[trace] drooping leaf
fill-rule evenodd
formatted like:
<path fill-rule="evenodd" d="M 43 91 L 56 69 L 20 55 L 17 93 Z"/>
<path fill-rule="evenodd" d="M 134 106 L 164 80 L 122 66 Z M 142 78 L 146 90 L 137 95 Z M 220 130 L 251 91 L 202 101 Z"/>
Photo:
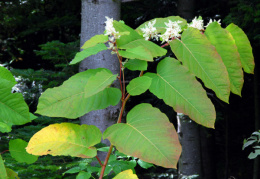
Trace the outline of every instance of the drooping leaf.
<path fill-rule="evenodd" d="M 254 59 L 252 51 L 252 48 L 248 39 L 246 35 L 241 28 L 232 23 L 230 25 L 226 27 L 226 31 L 227 29 L 231 34 L 235 40 L 236 45 L 238 49 L 239 55 L 240 53 L 240 58 L 242 66 L 245 72 L 253 74 L 254 72 L 255 62 L 254 64 Z"/>
<path fill-rule="evenodd" d="M 82 51 L 77 53 L 75 57 L 70 63 L 70 65 L 72 65 L 82 61 L 86 58 L 92 55 L 98 54 L 97 53 L 107 49 L 106 45 L 104 44 L 98 43 L 100 44 L 97 44 L 94 46 L 87 48 Z"/>
<path fill-rule="evenodd" d="M 135 30 L 128 26 L 123 23 L 117 21 L 113 21 L 113 25 L 116 31 L 120 33 L 125 33 L 125 35 L 120 35 L 122 36 L 118 39 L 116 41 L 118 47 L 122 47 L 121 46 L 126 44 L 130 42 L 138 39 L 142 39 L 142 38 Z M 129 34 L 127 33 L 124 32 L 129 32 Z"/>
<path fill-rule="evenodd" d="M 46 127 L 41 130 L 34 135 L 30 140 L 28 145 L 26 149 L 28 153 L 35 155 L 45 155 L 49 154 L 54 156 L 58 155 L 71 156 L 85 158 L 91 158 L 96 156 L 97 152 L 96 148 L 93 146 L 101 141 L 101 133 L 99 129 L 95 126 L 91 125 L 80 125 L 69 123 L 63 123 L 59 124 L 53 124 Z"/>
<path fill-rule="evenodd" d="M 122 172 L 121 172 L 112 179 L 138 179 L 137 175 L 132 173 L 134 172 L 130 169 L 129 169 L 127 170 L 126 170 Z"/>
<path fill-rule="evenodd" d="M 84 89 L 88 82 L 89 78 L 95 75 L 99 72 L 104 71 L 109 71 L 103 68 L 99 68 L 97 69 L 90 69 L 86 71 L 77 74 L 73 76 L 63 83 L 60 87 L 56 87 L 51 89 L 47 89 L 41 96 L 39 100 L 39 104 L 38 104 L 36 113 L 52 117 L 57 117 L 76 118 L 81 116 L 89 112 L 94 110 L 103 109 L 111 105 L 116 105 L 120 101 L 121 95 L 121 91 L 116 88 L 106 88 L 102 91 L 89 97 L 85 98 L 85 91 Z"/>
<path fill-rule="evenodd" d="M 172 58 L 167 57 L 158 64 L 157 69 L 157 74 L 147 73 L 143 76 L 148 76 L 152 79 L 152 83 L 149 89 L 151 92 L 159 98 L 164 100 L 165 103 L 173 108 L 177 112 L 185 114 L 189 116 L 193 120 L 199 124 L 208 127 L 214 128 L 214 124 L 216 117 L 214 106 L 211 102 L 209 98 L 207 97 L 206 92 L 201 85 L 196 79 L 194 75 L 189 72 L 187 68 L 181 65 L 180 62 Z"/>
<path fill-rule="evenodd" d="M 77 179 L 87 179 L 91 178 L 91 173 L 86 172 L 83 171 L 79 172 L 79 173 L 76 178 Z"/>
<path fill-rule="evenodd" d="M 0 132 L 4 133 L 8 133 L 9 132 L 12 130 L 10 126 L 7 124 L 3 122 L 0 122 Z"/>
<path fill-rule="evenodd" d="M 229 99 L 230 91 L 230 83 L 227 70 L 220 56 L 217 52 L 215 48 L 210 42 L 204 34 L 201 34 L 199 30 L 191 27 L 183 32 L 181 40 L 175 39 L 170 42 L 171 49 L 179 60 L 182 61 L 183 65 L 187 67 L 193 73 L 199 78 L 201 79 L 206 87 L 212 89 L 220 99 L 228 103 Z"/>
<path fill-rule="evenodd" d="M 241 96 L 241 92 L 244 80 L 243 79 L 243 75 L 242 66 L 240 60 L 240 56 L 237 49 L 235 42 L 235 41 L 232 36 L 226 29 L 222 29 L 220 25 L 216 22 L 212 22 L 206 29 L 205 34 L 210 41 L 216 48 L 217 52 L 219 53 L 227 69 L 229 77 L 230 83 L 231 92 L 240 96 Z"/>
<path fill-rule="evenodd" d="M 124 65 L 124 67 L 132 71 L 137 71 L 135 70 L 143 71 L 147 70 L 148 65 L 147 61 L 140 60 L 136 59 L 129 59 Z"/>
<path fill-rule="evenodd" d="M 139 77 L 132 79 L 134 80 L 131 80 L 129 84 L 126 88 L 128 93 L 133 96 L 139 95 L 143 93 L 148 89 L 149 89 L 150 85 L 151 85 L 152 79 L 146 76 L 141 76 L 143 77 Z"/>
<path fill-rule="evenodd" d="M 176 168 L 177 163 L 181 152 L 181 147 L 178 138 L 177 134 L 172 123 L 170 123 L 166 115 L 160 112 L 160 110 L 151 106 L 152 105 L 143 103 L 136 106 L 128 113 L 127 118 L 127 123 L 119 123 L 111 126 L 104 132 L 103 137 L 104 139 L 108 138 L 112 145 L 115 145 L 118 150 L 123 153 L 132 156 L 137 157 L 144 161 L 168 168 Z"/>
<path fill-rule="evenodd" d="M 167 50 L 163 48 L 162 48 L 154 43 L 149 41 L 147 41 L 143 39 L 137 39 L 139 40 L 135 40 L 128 43 L 124 45 L 120 46 L 120 49 L 130 49 L 140 46 L 144 48 L 151 53 L 152 57 L 157 57 L 165 55 L 167 52 Z"/>
<path fill-rule="evenodd" d="M 6 170 L 4 163 L 4 162 L 1 155 L 0 156 L 0 179 L 7 179 L 7 175 Z"/>
<path fill-rule="evenodd" d="M 96 35 L 92 37 L 84 43 L 82 47 L 80 48 L 82 49 L 86 49 L 90 47 L 94 46 L 100 43 L 104 43 L 108 41 L 108 36 L 103 34 L 99 34 L 101 35 Z"/>
<path fill-rule="evenodd" d="M 20 179 L 18 176 L 18 174 L 16 172 L 9 168 L 6 168 L 6 172 L 7 172 L 8 179 Z"/>
<path fill-rule="evenodd" d="M 133 59 L 137 59 L 147 61 L 151 61 L 152 63 L 153 59 L 153 58 L 150 52 L 145 48 L 141 46 L 137 46 L 139 47 L 131 48 L 130 48 L 126 50 L 125 51 L 121 50 L 118 51 L 119 55 L 125 58 Z"/>
<path fill-rule="evenodd" d="M 11 72 L 4 67 L 0 66 L 0 88 L 5 87 L 9 86 L 7 87 L 11 88 L 17 83 Z"/>
<path fill-rule="evenodd" d="M 116 80 L 117 75 L 113 75 L 111 71 L 107 70 L 103 70 L 90 77 L 86 85 L 85 86 L 85 91 L 84 89 L 85 94 L 85 98 L 91 97 L 92 96 L 96 94 L 101 91 L 102 91 L 107 87 L 112 84 L 114 80 Z"/>
<path fill-rule="evenodd" d="M 24 162 L 28 164 L 31 164 L 37 161 L 38 157 L 27 153 L 25 148 L 26 148 L 28 143 L 27 142 L 22 140 L 23 139 L 16 139 L 14 140 L 10 140 L 9 143 L 9 150 L 12 157 L 17 161 L 21 163 Z"/>
<path fill-rule="evenodd" d="M 153 164 L 145 162 L 139 159 L 138 160 L 137 162 L 142 168 L 147 169 L 154 166 Z"/>

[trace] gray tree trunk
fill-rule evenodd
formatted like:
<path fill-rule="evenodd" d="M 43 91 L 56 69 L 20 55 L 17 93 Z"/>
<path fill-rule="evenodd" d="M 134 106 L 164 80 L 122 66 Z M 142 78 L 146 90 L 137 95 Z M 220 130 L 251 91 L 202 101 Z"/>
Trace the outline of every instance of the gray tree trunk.
<path fill-rule="evenodd" d="M 105 15 L 116 20 L 120 20 L 120 6 L 121 4 L 119 0 L 82 0 L 82 9 L 81 13 L 82 17 L 81 24 L 81 29 L 80 44 L 82 47 L 83 43 L 95 35 L 99 34 L 103 34 L 105 27 L 105 22 L 106 20 Z M 111 106 L 105 109 L 90 112 L 81 117 L 80 118 L 81 124 L 95 125 L 100 129 L 102 133 L 106 130 L 105 129 L 116 122 L 120 109 L 120 105 L 115 106 Z M 81 62 L 79 69 L 80 72 L 88 69 L 105 68 L 111 70 L 113 74 L 119 74 L 120 69 L 118 60 L 116 55 L 111 55 L 111 51 L 106 50 L 88 58 Z M 105 154 L 103 153 L 98 155 L 101 160 L 105 160 Z M 103 141 L 103 143 L 109 145 L 109 140 Z M 114 86 L 118 87 L 119 83 L 114 84 Z"/>

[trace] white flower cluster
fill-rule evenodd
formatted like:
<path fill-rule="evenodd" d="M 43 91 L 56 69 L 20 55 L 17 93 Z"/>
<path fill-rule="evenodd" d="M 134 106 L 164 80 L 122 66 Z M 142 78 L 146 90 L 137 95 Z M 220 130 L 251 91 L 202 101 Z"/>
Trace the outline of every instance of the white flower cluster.
<path fill-rule="evenodd" d="M 113 18 L 110 18 L 106 16 L 105 19 L 106 17 L 107 21 L 105 21 L 106 26 L 105 27 L 106 32 L 105 35 L 112 36 L 116 39 L 119 39 L 120 37 L 119 32 L 117 32 L 113 26 Z"/>
<path fill-rule="evenodd" d="M 196 19 L 198 18 L 196 16 L 189 25 L 188 23 L 188 27 L 191 27 L 196 28 L 200 30 L 204 30 L 203 21 L 203 20 Z"/>
<path fill-rule="evenodd" d="M 156 38 L 154 39 L 158 40 L 158 37 L 156 28 L 154 26 L 156 22 L 156 20 L 155 20 L 151 22 L 147 22 L 149 23 L 145 25 L 145 28 L 141 28 L 142 32 L 144 33 L 143 36 L 145 39 L 145 40 L 149 40 L 151 38 Z"/>
<path fill-rule="evenodd" d="M 170 19 L 169 22 L 164 24 L 167 26 L 166 31 L 164 34 L 160 35 L 159 35 L 162 39 L 162 43 L 164 42 L 168 42 L 170 39 L 179 37 L 181 36 L 180 33 L 182 31 L 180 26 L 179 23 L 183 22 L 181 21 L 176 21 L 172 22 Z"/>
<path fill-rule="evenodd" d="M 215 22 L 217 21 L 214 19 L 214 21 L 211 20 L 213 19 L 210 19 L 210 20 L 206 26 L 203 27 L 205 27 L 209 26 L 212 22 Z M 221 25 L 220 21 L 222 20 L 220 18 L 217 22 L 219 25 Z"/>

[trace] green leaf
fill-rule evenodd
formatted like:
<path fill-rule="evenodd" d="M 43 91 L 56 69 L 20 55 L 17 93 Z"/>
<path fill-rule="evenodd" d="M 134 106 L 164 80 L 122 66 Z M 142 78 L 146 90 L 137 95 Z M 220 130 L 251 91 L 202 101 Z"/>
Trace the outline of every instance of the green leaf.
<path fill-rule="evenodd" d="M 241 92 L 244 80 L 243 79 L 243 75 L 242 66 L 240 60 L 240 56 L 237 49 L 235 42 L 235 41 L 232 36 L 226 29 L 222 29 L 220 25 L 216 22 L 212 22 L 206 29 L 205 34 L 210 41 L 216 48 L 217 51 L 220 55 L 227 69 L 229 77 L 230 83 L 231 92 L 240 96 L 241 96 Z"/>
<path fill-rule="evenodd" d="M 108 41 L 108 36 L 103 34 L 99 34 L 101 35 L 96 35 L 92 37 L 84 43 L 82 47 L 80 48 L 82 49 L 86 49 L 90 47 L 92 47 L 100 43 L 104 43 Z"/>
<path fill-rule="evenodd" d="M 97 152 L 96 148 L 93 146 L 101 141 L 101 133 L 99 129 L 95 126 L 91 125 L 80 125 L 69 123 L 63 123 L 59 124 L 53 124 L 46 127 L 41 130 L 34 135 L 30 140 L 28 145 L 26 149 L 28 153 L 35 155 L 45 155 L 49 154 L 53 156 L 60 155 L 77 157 L 86 158 L 91 158 L 96 156 Z"/>
<path fill-rule="evenodd" d="M 132 71 L 137 71 L 135 70 L 143 71 L 147 70 L 148 65 L 147 61 L 140 60 L 136 59 L 129 59 L 124 65 L 124 67 Z"/>
<path fill-rule="evenodd" d="M 160 110 L 151 106 L 150 104 L 139 104 L 130 111 L 127 116 L 127 123 L 121 123 L 110 126 L 104 133 L 103 136 L 104 139 L 108 138 L 112 145 L 115 145 L 117 149 L 121 152 L 134 157 L 137 157 L 144 161 L 168 168 L 176 168 L 177 163 L 181 152 L 181 147 L 178 138 L 177 134 L 172 123 L 170 123 L 166 115 L 160 112 Z"/>
<path fill-rule="evenodd" d="M 76 178 L 77 179 L 87 179 L 91 178 L 91 174 L 87 172 L 82 171 L 80 172 L 79 173 Z"/>
<path fill-rule="evenodd" d="M 150 87 L 152 80 L 151 78 L 144 76 L 140 77 L 139 77 L 132 79 L 134 80 L 131 80 L 129 84 L 126 88 L 128 93 L 132 96 L 140 95 L 141 94 L 145 92 Z"/>
<path fill-rule="evenodd" d="M 131 41 L 131 42 L 124 45 L 120 46 L 120 49 L 130 49 L 140 46 L 144 48 L 151 53 L 152 57 L 159 57 L 165 55 L 167 52 L 167 50 L 163 48 L 162 48 L 154 43 L 149 41 L 147 41 L 143 39 L 139 39 L 137 40 Z"/>
<path fill-rule="evenodd" d="M 138 179 L 137 175 L 132 173 L 134 172 L 130 169 L 128 170 L 124 170 L 126 171 L 121 172 L 112 179 Z"/>
<path fill-rule="evenodd" d="M 62 175 L 64 175 L 68 173 L 69 174 L 79 173 L 81 171 L 80 167 L 76 166 L 78 167 L 74 167 L 64 172 Z"/>
<path fill-rule="evenodd" d="M 11 169 L 7 168 L 6 169 L 7 174 L 8 178 L 9 179 L 21 179 L 17 176 L 19 175 Z"/>
<path fill-rule="evenodd" d="M 10 126 L 8 124 L 1 122 L 0 123 L 0 132 L 5 133 L 7 133 L 11 131 L 12 130 Z"/>
<path fill-rule="evenodd" d="M 103 90 L 110 85 L 116 80 L 117 75 L 113 75 L 111 71 L 107 70 L 103 70 L 90 77 L 85 87 L 85 91 L 84 89 L 85 94 L 85 98 L 87 98 L 92 96 Z"/>
<path fill-rule="evenodd" d="M 151 61 L 152 63 L 153 59 L 153 58 L 150 52 L 145 48 L 141 46 L 137 46 L 139 47 L 131 48 L 130 48 L 124 51 L 122 50 L 118 50 L 119 55 L 125 58 L 133 59 L 137 59 L 147 61 Z"/>
<path fill-rule="evenodd" d="M 137 162 L 142 168 L 147 169 L 154 166 L 153 164 L 145 162 L 139 159 L 138 160 Z"/>
<path fill-rule="evenodd" d="M 241 28 L 240 28 L 233 23 L 226 27 L 226 28 L 232 35 L 235 40 L 236 45 L 239 53 L 240 54 L 240 58 L 242 65 L 243 68 L 245 72 L 253 74 L 254 72 L 255 62 L 254 64 L 254 59 L 252 51 L 252 48 L 248 39 L 246 35 Z"/>
<path fill-rule="evenodd" d="M 82 51 L 77 53 L 75 57 L 70 63 L 70 65 L 72 65 L 82 61 L 86 58 L 92 55 L 94 55 L 98 53 L 99 52 L 104 51 L 102 50 L 107 50 L 107 48 L 105 44 L 96 44 L 96 45 L 85 49 Z"/>
<path fill-rule="evenodd" d="M 4 162 L 1 155 L 0 156 L 0 179 L 7 179 L 7 175 L 6 170 L 4 163 Z"/>
<path fill-rule="evenodd" d="M 3 87 L 7 87 L 7 85 L 10 89 L 11 88 L 17 83 L 11 72 L 4 67 L 0 66 L 0 90 Z"/>
<path fill-rule="evenodd" d="M 147 73 L 143 76 L 148 76 L 152 79 L 152 83 L 149 89 L 151 92 L 159 98 L 164 100 L 165 103 L 173 108 L 177 112 L 185 114 L 189 116 L 193 120 L 199 124 L 208 127 L 214 128 L 214 124 L 216 117 L 216 113 L 213 105 L 208 97 L 207 98 L 206 92 L 201 85 L 196 79 L 194 75 L 189 72 L 187 68 L 181 65 L 180 62 L 172 58 L 167 57 L 158 64 L 157 69 L 157 74 Z"/>
<path fill-rule="evenodd" d="M 23 139 L 16 139 L 14 140 L 10 140 L 9 143 L 9 150 L 12 157 L 17 161 L 21 163 L 24 162 L 28 164 L 31 164 L 37 161 L 38 157 L 27 153 L 25 149 L 26 148 L 28 143 L 27 142 L 22 140 Z"/>
<path fill-rule="evenodd" d="M 182 61 L 183 65 L 187 67 L 193 73 L 199 78 L 201 79 L 206 87 L 212 89 L 220 99 L 228 103 L 230 92 L 230 83 L 227 70 L 220 56 L 217 52 L 215 48 L 210 42 L 204 34 L 201 34 L 199 30 L 191 27 L 183 32 L 181 40 L 175 39 L 170 42 L 171 49 L 180 61 Z"/>
<path fill-rule="evenodd" d="M 141 37 L 135 30 L 128 26 L 124 24 L 117 21 L 113 21 L 113 25 L 115 29 L 117 32 L 122 33 L 122 32 L 126 35 L 123 35 L 118 39 L 116 41 L 117 46 L 120 47 L 123 45 L 124 45 L 130 42 L 138 39 L 142 39 L 142 35 Z M 126 34 L 126 32 L 129 32 L 129 34 Z"/>
<path fill-rule="evenodd" d="M 145 24 L 146 25 L 150 22 L 154 22 L 152 21 L 156 20 L 156 22 L 154 26 L 157 30 L 157 32 L 162 34 L 163 33 L 166 31 L 166 27 L 165 23 L 168 23 L 170 19 L 172 22 L 177 21 L 181 21 L 183 22 L 178 24 L 181 26 L 181 29 L 185 29 L 183 28 L 187 26 L 187 24 L 186 20 L 178 16 L 168 16 L 170 17 L 162 18 L 155 18 L 151 20 L 147 21 L 139 26 L 136 30 L 139 34 L 143 34 L 142 30 L 141 29 L 141 28 L 145 28 Z"/>
<path fill-rule="evenodd" d="M 66 81 L 59 87 L 48 89 L 42 94 L 39 100 L 39 104 L 38 104 L 36 113 L 52 117 L 57 117 L 76 118 L 81 116 L 91 111 L 106 108 L 111 105 L 116 105 L 120 101 L 121 95 L 121 91 L 116 88 L 105 88 L 104 90 L 97 93 L 92 96 L 85 98 L 85 91 L 84 89 L 87 84 L 89 79 L 93 76 L 102 71 L 109 71 L 103 68 L 99 68 L 97 69 L 90 69 L 86 71 L 77 74 L 73 76 Z"/>

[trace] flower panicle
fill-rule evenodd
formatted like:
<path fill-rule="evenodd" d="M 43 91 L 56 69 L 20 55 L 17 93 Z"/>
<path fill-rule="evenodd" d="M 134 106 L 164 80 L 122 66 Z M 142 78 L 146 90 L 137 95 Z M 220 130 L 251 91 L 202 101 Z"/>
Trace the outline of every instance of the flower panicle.
<path fill-rule="evenodd" d="M 141 28 L 142 32 L 144 33 L 143 36 L 145 39 L 145 40 L 149 40 L 151 38 L 156 38 L 154 39 L 158 40 L 158 37 L 157 30 L 154 26 L 156 22 L 156 20 L 155 20 L 151 22 L 147 22 L 149 23 L 145 25 L 145 28 Z"/>

